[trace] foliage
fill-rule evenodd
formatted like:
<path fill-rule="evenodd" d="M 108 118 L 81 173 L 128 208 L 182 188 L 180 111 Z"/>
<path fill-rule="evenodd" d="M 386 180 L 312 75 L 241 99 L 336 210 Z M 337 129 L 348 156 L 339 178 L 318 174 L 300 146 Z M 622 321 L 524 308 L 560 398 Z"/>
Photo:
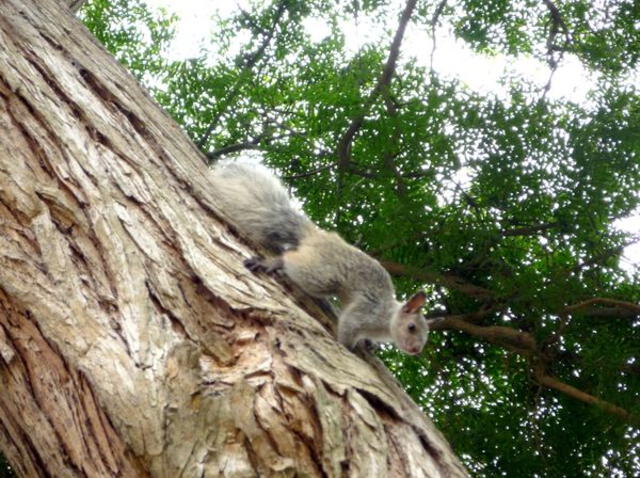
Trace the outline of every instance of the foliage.
<path fill-rule="evenodd" d="M 84 5 L 80 12 L 80 17 L 85 24 L 99 41 L 124 65 L 139 79 L 154 79 L 159 81 L 163 79 L 169 67 L 169 63 L 163 58 L 163 54 L 175 34 L 174 27 L 177 17 L 161 12 L 157 14 L 152 13 L 143 3 L 124 0 L 92 0 Z"/>
<path fill-rule="evenodd" d="M 551 73 L 569 57 L 582 62 L 594 84 L 588 99 L 580 102 L 551 96 L 553 80 L 544 88 L 514 74 L 505 80 L 501 95 L 477 93 L 407 54 L 391 62 L 392 42 L 404 4 L 385 0 L 355 2 L 284 0 L 257 2 L 218 23 L 209 45 L 196 58 L 170 62 L 162 56 L 172 37 L 175 18 L 153 14 L 139 2 L 93 0 L 84 8 L 83 17 L 90 29 L 148 88 L 212 161 L 240 151 L 258 150 L 295 190 L 311 217 L 393 267 L 401 294 L 424 286 L 430 293 L 433 314 L 446 316 L 432 336 L 428 350 L 420 358 L 406 357 L 385 346 L 380 355 L 444 433 L 475 476 L 587 477 L 636 476 L 640 473 L 640 315 L 640 274 L 624 272 L 619 257 L 632 238 L 614 229 L 613 222 L 637 209 L 640 198 L 640 96 L 629 79 L 637 75 L 640 50 L 637 1 L 576 2 L 475 0 L 423 2 L 410 12 L 412 29 L 442 35 L 448 30 L 480 54 L 545 61 Z M 370 25 L 374 37 L 358 44 L 350 31 L 356 23 Z M 309 33 L 310 21 L 323 24 L 328 32 L 321 39 Z"/>

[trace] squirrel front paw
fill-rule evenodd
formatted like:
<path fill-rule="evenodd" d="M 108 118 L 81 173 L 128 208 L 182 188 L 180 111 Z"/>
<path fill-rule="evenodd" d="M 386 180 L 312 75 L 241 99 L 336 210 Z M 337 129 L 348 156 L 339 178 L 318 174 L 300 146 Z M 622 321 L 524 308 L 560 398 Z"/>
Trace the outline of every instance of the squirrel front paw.
<path fill-rule="evenodd" d="M 283 267 L 283 263 L 282 259 L 278 257 L 274 258 L 268 258 L 266 259 L 259 256 L 254 256 L 254 257 L 247 259 L 243 262 L 246 268 L 253 272 L 264 272 L 269 275 L 277 275 L 281 271 Z"/>
<path fill-rule="evenodd" d="M 252 272 L 258 272 L 264 270 L 263 258 L 259 256 L 254 256 L 244 260 L 243 263 L 246 268 Z"/>

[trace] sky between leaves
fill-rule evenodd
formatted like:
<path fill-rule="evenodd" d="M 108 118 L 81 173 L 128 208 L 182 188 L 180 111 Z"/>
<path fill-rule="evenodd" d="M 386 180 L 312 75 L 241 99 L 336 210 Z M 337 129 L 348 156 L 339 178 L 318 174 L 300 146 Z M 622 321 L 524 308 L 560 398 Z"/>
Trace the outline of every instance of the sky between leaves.
<path fill-rule="evenodd" d="M 401 54 L 414 57 L 423 65 L 430 65 L 442 75 L 460 80 L 474 91 L 506 96 L 506 89 L 500 80 L 508 75 L 517 74 L 528 77 L 543 88 L 549 79 L 549 66 L 534 59 L 521 56 L 514 60 L 501 54 L 490 56 L 473 52 L 441 27 L 436 33 L 437 44 L 434 52 L 430 31 L 409 25 Z M 182 0 L 178 2 L 170 0 L 145 0 L 150 7 L 177 14 L 180 19 L 176 27 L 177 35 L 168 53 L 172 59 L 178 60 L 196 56 L 216 23 L 215 17 L 227 18 L 246 2 L 239 0 L 232 2 L 212 2 L 205 0 Z M 564 98 L 581 103 L 588 101 L 587 94 L 595 83 L 579 61 L 568 54 L 554 74 L 552 86 L 548 93 L 551 98 Z M 350 39 L 352 51 L 356 51 L 372 33 L 372 27 L 363 19 L 348 28 L 354 33 Z M 627 247 L 622 258 L 622 267 L 629 272 L 640 268 L 640 242 Z M 317 18 L 307 22 L 308 30 L 314 40 L 319 40 L 329 33 L 329 27 L 322 19 Z M 616 226 L 624 232 L 640 233 L 640 210 L 628 218 L 617 221 Z M 460 177 L 456 178 L 463 184 L 469 179 L 464 177 L 464 167 Z M 629 77 L 630 82 L 639 82 L 638 77 Z"/>

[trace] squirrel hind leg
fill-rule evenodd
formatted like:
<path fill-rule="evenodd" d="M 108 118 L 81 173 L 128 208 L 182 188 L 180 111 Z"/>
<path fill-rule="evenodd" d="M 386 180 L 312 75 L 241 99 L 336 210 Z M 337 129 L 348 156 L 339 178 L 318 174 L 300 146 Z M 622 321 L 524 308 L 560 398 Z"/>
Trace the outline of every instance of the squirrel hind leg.
<path fill-rule="evenodd" d="M 250 258 L 243 261 L 243 263 L 248 270 L 255 273 L 260 272 L 264 272 L 270 275 L 276 274 L 282 270 L 284 265 L 283 261 L 281 257 L 265 258 L 259 256 L 255 256 Z"/>

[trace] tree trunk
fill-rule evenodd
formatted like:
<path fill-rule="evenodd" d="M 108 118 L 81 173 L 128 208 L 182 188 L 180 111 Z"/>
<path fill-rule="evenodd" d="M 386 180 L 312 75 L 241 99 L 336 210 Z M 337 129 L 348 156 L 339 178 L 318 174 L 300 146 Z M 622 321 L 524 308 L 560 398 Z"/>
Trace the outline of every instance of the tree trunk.
<path fill-rule="evenodd" d="M 273 280 L 252 276 L 241 264 L 251 252 L 218 217 L 201 155 L 178 127 L 71 15 L 68 9 L 54 0 L 0 0 L 0 381 L 0 448 L 21 476 L 83 476 L 234 477 L 269 476 L 456 477 L 467 476 L 445 440 L 373 357 L 352 355 L 336 343 L 326 316 Z"/>

